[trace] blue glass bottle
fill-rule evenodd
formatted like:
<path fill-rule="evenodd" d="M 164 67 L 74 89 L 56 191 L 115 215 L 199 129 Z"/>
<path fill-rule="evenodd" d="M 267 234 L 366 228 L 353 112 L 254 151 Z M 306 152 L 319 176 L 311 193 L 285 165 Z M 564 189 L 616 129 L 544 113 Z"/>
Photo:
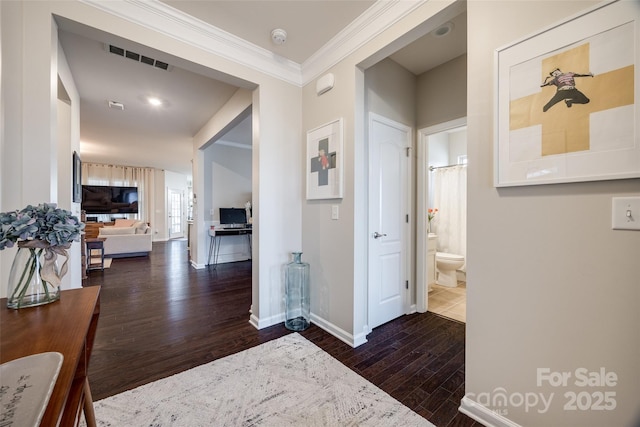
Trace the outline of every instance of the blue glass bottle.
<path fill-rule="evenodd" d="M 295 331 L 302 331 L 306 329 L 310 326 L 310 309 L 309 286 L 309 264 L 301 261 L 302 252 L 293 252 L 293 261 L 286 265 L 285 274 L 285 327 L 290 330 Z"/>

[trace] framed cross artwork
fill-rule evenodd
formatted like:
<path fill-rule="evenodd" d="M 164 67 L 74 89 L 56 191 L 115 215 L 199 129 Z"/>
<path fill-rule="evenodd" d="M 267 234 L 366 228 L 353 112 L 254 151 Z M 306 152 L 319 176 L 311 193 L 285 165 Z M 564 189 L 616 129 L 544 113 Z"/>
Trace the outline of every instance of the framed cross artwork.
<path fill-rule="evenodd" d="M 640 44 L 636 42 L 640 9 L 634 2 L 614 1 L 593 8 L 588 11 L 496 51 L 496 85 L 497 89 L 496 112 L 494 183 L 495 187 L 633 178 L 640 177 L 640 142 L 638 134 L 639 115 L 637 105 L 640 92 L 638 85 L 639 71 L 636 64 L 640 55 Z"/>
<path fill-rule="evenodd" d="M 307 155 L 306 160 L 307 168 L 307 189 L 306 196 L 308 200 L 321 199 L 335 199 L 343 197 L 343 119 L 338 119 L 307 132 Z"/>

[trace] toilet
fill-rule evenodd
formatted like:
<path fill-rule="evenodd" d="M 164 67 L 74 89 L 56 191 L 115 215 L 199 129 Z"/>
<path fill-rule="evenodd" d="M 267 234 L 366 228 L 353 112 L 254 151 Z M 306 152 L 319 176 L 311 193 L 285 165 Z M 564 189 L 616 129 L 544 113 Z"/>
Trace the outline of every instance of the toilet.
<path fill-rule="evenodd" d="M 444 252 L 436 252 L 436 262 L 437 276 L 436 283 L 443 286 L 450 287 L 457 287 L 458 284 L 456 271 L 464 266 L 465 260 L 464 256 L 456 254 L 452 254 Z"/>

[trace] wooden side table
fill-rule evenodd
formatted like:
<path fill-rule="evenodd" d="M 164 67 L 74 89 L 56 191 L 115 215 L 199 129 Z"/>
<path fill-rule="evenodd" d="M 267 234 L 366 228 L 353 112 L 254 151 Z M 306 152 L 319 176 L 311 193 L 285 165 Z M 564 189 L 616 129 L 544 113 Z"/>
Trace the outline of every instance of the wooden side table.
<path fill-rule="evenodd" d="M 96 425 L 93 410 L 93 404 L 87 375 L 89 362 L 94 342 L 100 309 L 99 296 L 100 286 L 89 287 L 62 291 L 59 301 L 41 306 L 18 309 L 7 309 L 7 298 L 0 299 L 0 322 L 2 329 L 0 344 L 0 364 L 25 356 L 47 352 L 60 352 L 63 356 L 63 362 L 49 401 L 40 424 L 42 426 L 75 426 L 79 424 L 81 410 L 84 410 L 86 422 L 89 427 Z"/>
<path fill-rule="evenodd" d="M 86 258 L 87 260 L 86 271 L 98 269 L 104 270 L 104 242 L 107 238 L 85 238 L 85 242 L 87 251 Z M 100 254 L 99 256 L 100 262 L 93 262 L 93 260 L 98 258 L 93 255 L 93 250 L 97 250 Z"/>

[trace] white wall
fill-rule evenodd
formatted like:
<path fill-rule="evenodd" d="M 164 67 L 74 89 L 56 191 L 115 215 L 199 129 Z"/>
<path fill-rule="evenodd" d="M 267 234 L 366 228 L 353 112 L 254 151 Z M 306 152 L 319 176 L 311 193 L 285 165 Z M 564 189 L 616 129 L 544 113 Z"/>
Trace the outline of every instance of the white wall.
<path fill-rule="evenodd" d="M 640 232 L 611 230 L 611 197 L 640 192 L 640 179 L 530 186 L 497 189 L 493 186 L 494 64 L 495 50 L 596 4 L 591 1 L 554 1 L 552 11 L 537 1 L 470 1 L 468 5 L 468 138 L 468 219 L 466 392 L 476 399 L 480 393 L 498 393 L 501 387 L 509 397 L 514 393 L 555 393 L 551 407 L 544 413 L 509 404 L 506 417 L 521 426 L 629 426 L 640 417 L 640 364 L 639 303 L 640 299 Z M 537 386 L 537 368 L 572 372 L 581 367 L 594 371 L 616 372 L 619 380 L 615 387 L 575 387 L 572 378 L 568 387 Z M 564 410 L 567 391 L 586 392 L 595 398 L 597 392 L 615 392 L 616 410 Z M 622 2 L 639 9 L 639 2 Z"/>
<path fill-rule="evenodd" d="M 207 223 L 217 227 L 220 223 L 219 208 L 244 208 L 246 203 L 252 199 L 252 150 L 224 145 L 222 140 L 209 146 L 205 151 L 210 154 L 207 164 L 209 171 L 209 190 L 210 208 L 204 212 L 210 219 Z M 218 263 L 223 263 L 244 260 L 251 258 L 249 242 L 245 236 L 226 236 L 220 239 L 220 245 Z"/>
<path fill-rule="evenodd" d="M 466 129 L 458 131 L 448 133 L 449 145 L 449 153 L 448 164 L 458 164 L 458 160 L 459 156 L 467 155 L 467 134 Z"/>
<path fill-rule="evenodd" d="M 208 263 L 210 243 L 208 232 L 214 218 L 211 213 L 213 208 L 215 214 L 213 197 L 214 193 L 213 179 L 215 151 L 215 141 L 221 138 L 230 130 L 243 120 L 252 111 L 253 96 L 250 90 L 239 89 L 232 97 L 207 123 L 194 138 L 194 191 L 196 195 L 194 207 L 194 234 L 196 238 L 196 244 L 192 244 L 190 255 L 192 264 L 201 269 Z M 252 150 L 249 166 L 255 169 Z"/>
<path fill-rule="evenodd" d="M 1 170 L 3 187 L 0 200 L 0 210 L 5 211 L 20 209 L 29 204 L 35 205 L 46 202 L 55 203 L 79 216 L 79 205 L 71 202 L 72 176 L 70 166 L 73 151 L 79 151 L 79 134 L 74 127 L 78 124 L 79 98 L 64 55 L 59 49 L 56 26 L 49 11 L 35 3 L 12 2 L 2 2 L 2 95 L 4 108 L 2 112 L 3 151 Z M 62 283 L 62 289 L 80 286 L 81 271 L 80 260 L 80 243 L 74 243 L 70 251 L 69 271 Z M 0 251 L 0 283 L 6 283 L 15 250 Z M 72 103 L 58 115 L 58 77 L 63 82 Z M 2 286 L 0 296 L 4 296 L 7 290 Z M 36 21 L 40 24 L 31 28 L 32 21 Z M 66 140 L 58 142 L 61 135 Z M 13 107 L 7 110 L 6 104 Z"/>
<path fill-rule="evenodd" d="M 224 145 L 218 142 L 211 146 L 213 156 L 211 166 L 212 171 L 211 182 L 213 215 L 211 215 L 211 220 L 215 222 L 219 223 L 219 207 L 227 208 L 231 207 L 244 209 L 246 202 L 251 201 L 252 177 L 251 168 L 252 150 L 240 148 Z"/>
<path fill-rule="evenodd" d="M 57 71 L 59 79 L 68 98 L 68 104 L 59 100 L 57 104 L 58 108 L 58 136 L 57 140 L 58 150 L 58 205 L 70 211 L 79 218 L 81 217 L 80 202 L 73 202 L 73 151 L 80 153 L 80 134 L 79 130 L 80 110 L 80 96 L 78 92 L 65 55 L 60 44 L 58 42 L 58 52 Z M 61 285 L 62 289 L 76 288 L 80 285 L 84 267 L 81 261 L 81 243 L 76 241 L 68 251 L 70 258 L 68 262 L 68 273 L 64 277 Z"/>

